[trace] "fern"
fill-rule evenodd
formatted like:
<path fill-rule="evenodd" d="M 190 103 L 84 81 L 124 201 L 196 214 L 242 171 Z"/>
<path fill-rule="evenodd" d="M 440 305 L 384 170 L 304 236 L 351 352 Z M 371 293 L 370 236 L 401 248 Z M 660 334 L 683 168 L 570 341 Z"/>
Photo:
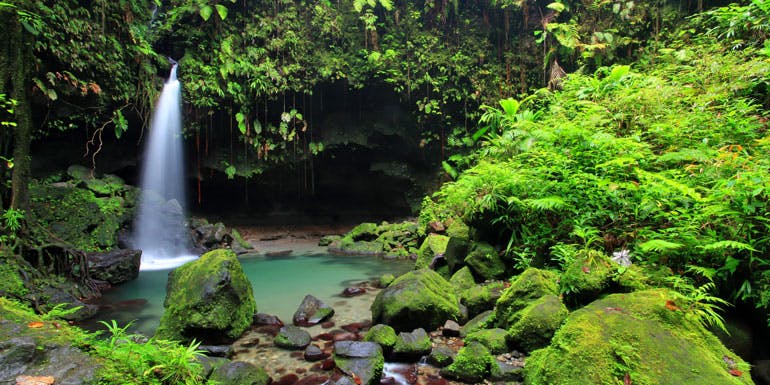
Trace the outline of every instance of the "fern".
<path fill-rule="evenodd" d="M 522 202 L 527 206 L 531 207 L 537 210 L 542 211 L 557 210 L 562 208 L 566 206 L 566 202 L 563 198 L 556 196 L 551 196 L 547 197 L 533 199 L 527 199 Z"/>
<path fill-rule="evenodd" d="M 728 240 L 722 240 L 698 247 L 706 251 L 733 249 L 737 250 L 754 251 L 758 251 L 750 245 L 745 243 L 736 241 Z"/>
<path fill-rule="evenodd" d="M 684 247 L 684 245 L 680 243 L 677 243 L 659 239 L 654 239 L 643 243 L 638 246 L 641 251 L 646 252 L 652 252 L 650 251 L 659 252 L 663 252 L 675 250 Z"/>

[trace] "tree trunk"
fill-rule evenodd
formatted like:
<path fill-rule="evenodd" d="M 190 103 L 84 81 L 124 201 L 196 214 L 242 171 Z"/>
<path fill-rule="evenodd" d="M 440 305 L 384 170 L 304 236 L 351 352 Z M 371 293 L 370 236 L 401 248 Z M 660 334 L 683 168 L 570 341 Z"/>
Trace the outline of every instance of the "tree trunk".
<path fill-rule="evenodd" d="M 30 88 L 30 68 L 33 64 L 31 35 L 24 31 L 19 21 L 15 19 L 11 25 L 12 56 L 11 63 L 11 97 L 18 102 L 15 112 L 15 116 L 17 125 L 14 130 L 14 146 L 13 153 L 14 165 L 12 177 L 12 186 L 11 207 L 17 209 L 28 210 L 29 204 L 29 183 L 31 171 L 30 147 L 32 134 L 32 113 L 29 94 Z"/>

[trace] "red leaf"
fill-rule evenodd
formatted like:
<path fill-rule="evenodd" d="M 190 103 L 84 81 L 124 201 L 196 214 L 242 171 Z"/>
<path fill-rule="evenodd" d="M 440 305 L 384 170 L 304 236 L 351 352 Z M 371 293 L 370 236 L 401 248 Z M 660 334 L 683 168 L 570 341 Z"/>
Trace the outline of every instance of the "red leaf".
<path fill-rule="evenodd" d="M 743 374 L 742 373 L 740 370 L 736 369 L 731 369 L 730 368 L 729 373 L 734 376 L 739 377 Z"/>
<path fill-rule="evenodd" d="M 585 273 L 590 273 L 590 271 L 589 267 L 585 266 L 583 268 L 582 266 L 582 271 Z"/>
<path fill-rule="evenodd" d="M 669 300 L 667 300 L 665 304 L 665 305 L 667 309 L 672 311 L 681 310 L 673 301 Z"/>
<path fill-rule="evenodd" d="M 626 372 L 624 377 L 623 384 L 626 385 L 632 385 L 632 381 L 628 372 Z"/>

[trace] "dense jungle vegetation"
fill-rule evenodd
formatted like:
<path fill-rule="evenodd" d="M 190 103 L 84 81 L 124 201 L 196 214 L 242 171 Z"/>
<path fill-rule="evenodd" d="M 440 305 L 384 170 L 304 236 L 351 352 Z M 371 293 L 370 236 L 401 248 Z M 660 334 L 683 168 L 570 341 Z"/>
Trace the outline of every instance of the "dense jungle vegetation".
<path fill-rule="evenodd" d="M 0 45 L 0 194 L 2 271 L 10 260 L 26 269 L 77 275 L 83 254 L 56 239 L 42 239 L 30 209 L 31 161 L 30 143 L 63 133 L 77 136 L 93 168 L 98 170 L 104 137 L 143 131 L 167 70 L 167 55 L 179 61 L 185 101 L 185 135 L 195 145 L 195 167 L 207 166 L 231 177 L 254 178 L 274 167 L 291 167 L 302 180 L 303 193 L 313 193 L 313 160 L 335 147 L 357 143 L 359 132 L 329 133 L 315 118 L 326 98 L 357 98 L 372 89 L 393 93 L 418 122 L 413 131 L 394 133 L 437 155 L 434 166 L 446 183 L 422 201 L 420 224 L 461 220 L 476 230 L 475 236 L 498 246 L 506 259 L 522 269 L 530 266 L 564 268 L 584 250 L 600 250 L 645 266 L 668 268 L 681 277 L 675 284 L 693 302 L 710 311 L 715 295 L 736 305 L 752 308 L 770 323 L 770 137 L 768 131 L 770 101 L 770 1 L 748 0 L 733 4 L 704 0 L 468 0 L 395 1 L 391 0 L 171 0 L 13 0 L 0 2 L 0 19 L 6 27 Z M 187 382 L 185 360 L 196 350 L 164 346 L 165 357 L 131 371 L 139 378 L 160 361 L 179 364 L 160 383 Z M 24 286 L 13 279 L 0 283 L 0 293 L 23 298 Z M 231 150 L 208 153 L 209 137 L 226 137 Z M 112 324 L 112 332 L 121 338 L 126 330 Z"/>

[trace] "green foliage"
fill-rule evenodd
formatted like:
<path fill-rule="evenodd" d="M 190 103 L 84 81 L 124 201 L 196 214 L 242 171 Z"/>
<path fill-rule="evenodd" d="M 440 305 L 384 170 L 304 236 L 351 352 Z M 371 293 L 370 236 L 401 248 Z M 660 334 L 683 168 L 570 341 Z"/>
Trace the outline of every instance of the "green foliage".
<path fill-rule="evenodd" d="M 536 261 L 549 265 L 569 266 L 580 249 L 598 248 L 610 252 L 627 248 L 641 264 L 664 264 L 678 270 L 689 264 L 713 268 L 716 297 L 733 298 L 770 310 L 770 261 L 765 257 L 770 249 L 767 224 L 770 145 L 766 132 L 769 76 L 767 59 L 756 52 L 764 43 L 726 49 L 719 37 L 728 24 L 712 21 L 713 15 L 727 15 L 734 21 L 765 17 L 759 3 L 748 6 L 731 6 L 694 19 L 663 49 L 650 49 L 647 59 L 636 69 L 626 66 L 599 67 L 592 75 L 573 74 L 562 80 L 562 92 L 541 91 L 525 98 L 527 106 L 539 112 L 537 119 L 522 121 L 512 117 L 521 112 L 521 103 L 507 98 L 499 109 L 488 107 L 479 123 L 478 150 L 467 159 L 470 167 L 424 202 L 421 218 L 447 218 L 456 216 L 485 235 L 490 243 L 507 244 L 506 255 L 515 265 Z M 692 28 L 715 28 L 709 34 L 692 37 Z M 706 288 L 684 290 L 696 297 L 704 295 Z M 756 34 L 756 26 L 740 33 Z M 711 308 L 701 308 L 707 319 Z"/>

